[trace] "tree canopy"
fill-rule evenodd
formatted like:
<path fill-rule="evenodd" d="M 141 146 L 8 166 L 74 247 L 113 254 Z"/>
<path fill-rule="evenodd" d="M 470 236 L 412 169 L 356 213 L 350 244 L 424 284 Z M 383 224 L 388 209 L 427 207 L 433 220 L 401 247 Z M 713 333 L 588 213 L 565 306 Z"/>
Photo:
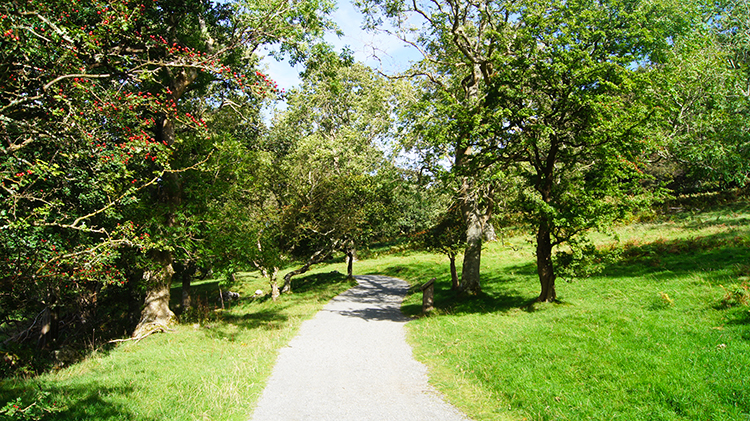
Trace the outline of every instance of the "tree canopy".
<path fill-rule="evenodd" d="M 114 318 L 119 333 L 126 330 L 141 338 L 174 322 L 169 296 L 173 277 L 181 279 L 186 292 L 195 273 L 212 271 L 228 278 L 236 271 L 259 270 L 267 276 L 276 297 L 298 274 L 338 252 L 353 258 L 357 248 L 423 233 L 418 246 L 447 253 L 452 262 L 463 249 L 462 274 L 452 276 L 457 292 L 480 295 L 482 240 L 493 215 L 516 215 L 533 230 L 541 301 L 556 300 L 555 277 L 592 249 L 585 236 L 592 230 L 605 229 L 642 203 L 669 191 L 676 194 L 747 186 L 750 171 L 750 17 L 746 3 L 588 0 L 442 1 L 358 0 L 370 30 L 389 20 L 392 32 L 424 57 L 402 74 L 385 76 L 321 41 L 324 33 L 338 31 L 329 17 L 335 6 L 329 1 L 214 1 L 11 0 L 0 7 L 0 341 L 51 349 Z M 261 47 L 302 66 L 301 85 L 284 93 L 259 64 Z M 276 274 L 287 266 L 294 268 L 279 287 Z M 284 100 L 272 117 L 264 117 L 263 109 Z M 103 303 L 114 303 L 108 311 L 96 313 Z"/>

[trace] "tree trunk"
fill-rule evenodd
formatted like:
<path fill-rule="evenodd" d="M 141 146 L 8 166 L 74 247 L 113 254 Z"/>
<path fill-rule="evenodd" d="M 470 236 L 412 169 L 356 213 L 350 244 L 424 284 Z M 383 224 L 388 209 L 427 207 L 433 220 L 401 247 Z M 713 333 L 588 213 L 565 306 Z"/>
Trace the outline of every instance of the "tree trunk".
<path fill-rule="evenodd" d="M 190 308 L 192 304 L 190 290 L 191 286 L 191 282 L 192 276 L 187 275 L 183 275 L 182 280 L 182 291 L 181 304 L 182 312 Z"/>
<path fill-rule="evenodd" d="M 37 344 L 38 348 L 45 348 L 52 345 L 57 341 L 59 334 L 59 311 L 57 306 L 49 306 L 44 309 L 41 321 L 41 326 L 39 338 Z"/>
<path fill-rule="evenodd" d="M 175 316 L 169 307 L 172 278 L 174 271 L 173 267 L 174 259 L 171 251 L 161 250 L 153 253 L 152 260 L 153 268 L 144 272 L 144 279 L 147 289 L 147 294 L 139 323 L 134 332 L 133 337 L 143 337 L 156 330 L 166 330 L 168 326 L 175 322 Z M 176 225 L 176 215 L 182 200 L 181 181 L 177 174 L 170 172 L 163 175 L 161 193 L 157 200 L 163 205 L 167 205 L 168 209 L 164 223 L 168 228 Z M 197 69 L 180 69 L 177 74 L 172 74 L 172 69 L 167 70 L 172 78 L 171 89 L 171 99 L 177 102 L 198 76 Z M 155 128 L 155 134 L 158 141 L 173 147 L 176 140 L 175 127 L 175 121 L 164 114 L 158 122 Z"/>
<path fill-rule="evenodd" d="M 484 228 L 484 241 L 488 242 L 492 242 L 497 241 L 497 235 L 493 225 L 491 222 L 486 222 Z"/>
<path fill-rule="evenodd" d="M 280 295 L 280 293 L 279 288 L 277 282 L 278 267 L 274 267 L 272 272 L 270 275 L 269 280 L 271 288 L 272 293 L 271 296 L 273 300 L 275 302 Z"/>
<path fill-rule="evenodd" d="M 551 237 L 554 224 L 552 217 L 545 213 L 547 210 L 542 210 L 540 215 L 537 236 L 537 269 L 542 291 L 537 299 L 538 302 L 551 302 L 556 300 L 555 281 L 556 277 L 552 261 L 552 244 Z M 537 175 L 539 176 L 536 188 L 540 195 L 543 202 L 547 204 L 553 203 L 553 188 L 555 184 L 555 167 L 556 157 L 559 151 L 559 142 L 552 137 L 549 151 L 544 161 L 539 160 L 535 163 Z"/>
<path fill-rule="evenodd" d="M 353 263 L 356 258 L 356 253 L 354 248 L 347 248 L 346 252 L 347 266 L 347 277 L 349 278 L 353 278 Z"/>
<path fill-rule="evenodd" d="M 462 270 L 461 285 L 462 290 L 470 294 L 477 294 L 481 292 L 480 275 L 480 269 L 484 222 L 479 210 L 477 194 L 474 191 L 473 183 L 469 179 L 465 177 L 462 182 L 460 197 L 464 218 L 467 227 L 466 236 L 466 248 L 464 253 L 464 257 Z"/>
<path fill-rule="evenodd" d="M 449 253 L 448 255 L 450 263 L 451 282 L 451 290 L 458 291 L 460 288 L 459 277 L 458 279 L 456 264 L 455 265 L 456 255 L 453 253 Z"/>
<path fill-rule="evenodd" d="M 326 253 L 326 249 L 321 249 L 313 254 L 307 262 L 301 267 L 295 270 L 291 271 L 284 276 L 284 283 L 281 289 L 280 293 L 288 293 L 292 291 L 292 277 L 302 274 L 308 271 L 311 266 L 315 264 L 319 263 L 323 261 L 328 257 L 329 253 Z"/>
<path fill-rule="evenodd" d="M 552 257 L 551 230 L 546 220 L 540 223 L 537 235 L 537 269 L 539 278 L 541 285 L 541 292 L 537 300 L 539 302 L 551 302 L 556 300 L 555 281 L 556 276 L 554 272 Z"/>
<path fill-rule="evenodd" d="M 191 307 L 192 303 L 191 292 L 191 282 L 197 270 L 197 266 L 194 261 L 190 260 L 186 262 L 178 264 L 176 261 L 173 267 L 175 270 L 175 276 L 179 276 L 181 280 L 181 309 L 183 312 Z"/>
<path fill-rule="evenodd" d="M 133 337 L 143 337 L 152 331 L 161 329 L 164 330 L 176 322 L 174 314 L 169 307 L 171 283 L 174 272 L 172 265 L 173 259 L 171 252 L 155 252 L 153 259 L 155 267 L 144 272 L 143 279 L 147 286 L 147 293 L 144 308 L 142 309 L 140 321 L 133 334 Z"/>

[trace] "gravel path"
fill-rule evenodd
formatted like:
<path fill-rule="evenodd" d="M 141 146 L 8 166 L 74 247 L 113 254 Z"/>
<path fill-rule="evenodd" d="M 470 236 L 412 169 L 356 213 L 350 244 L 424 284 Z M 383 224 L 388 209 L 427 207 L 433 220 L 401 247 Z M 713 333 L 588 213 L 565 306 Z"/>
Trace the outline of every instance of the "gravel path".
<path fill-rule="evenodd" d="M 427 368 L 413 358 L 411 350 L 405 340 L 404 325 L 408 319 L 400 312 L 400 306 L 409 286 L 404 281 L 384 276 L 357 276 L 359 285 L 334 298 L 314 318 L 303 323 L 299 333 L 280 353 L 272 374 L 253 415 L 252 421 L 330 420 L 375 421 L 395 420 L 468 421 L 466 417 L 453 407 L 443 401 L 439 394 L 427 383 Z"/>

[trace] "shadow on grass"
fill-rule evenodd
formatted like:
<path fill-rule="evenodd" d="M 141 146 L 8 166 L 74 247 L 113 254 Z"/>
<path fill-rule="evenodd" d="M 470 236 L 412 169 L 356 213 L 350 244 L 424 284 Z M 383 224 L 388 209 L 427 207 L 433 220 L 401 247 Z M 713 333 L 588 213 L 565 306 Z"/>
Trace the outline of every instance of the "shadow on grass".
<path fill-rule="evenodd" d="M 256 329 L 261 328 L 270 330 L 281 329 L 286 323 L 289 317 L 282 313 L 286 306 L 291 305 L 293 297 L 308 295 L 325 295 L 333 285 L 347 282 L 347 276 L 336 271 L 326 273 L 312 274 L 301 276 L 292 280 L 292 295 L 282 294 L 276 305 L 266 305 L 271 300 L 268 295 L 258 298 L 251 297 L 241 298 L 235 306 L 235 311 L 223 312 L 221 318 L 223 322 L 230 323 L 244 329 Z M 211 330 L 215 336 L 231 339 L 235 333 L 221 326 L 217 326 Z"/>
<path fill-rule="evenodd" d="M 384 268 L 377 274 L 410 279 L 414 284 L 414 279 L 427 281 L 433 277 L 437 277 L 434 294 L 434 306 L 438 313 L 451 314 L 492 313 L 499 312 L 507 312 L 514 309 L 529 308 L 534 302 L 536 297 L 530 297 L 521 293 L 517 290 L 506 286 L 513 280 L 511 277 L 486 275 L 482 277 L 483 291 L 478 295 L 469 295 L 451 290 L 451 281 L 443 267 L 429 263 L 416 263 L 408 265 L 396 265 Z M 409 316 L 416 316 L 421 314 L 421 303 L 403 304 L 402 311 Z M 512 273 L 522 273 L 534 270 L 534 264 L 526 264 L 507 268 Z M 410 287 L 407 295 L 417 294 L 421 295 L 422 281 Z"/>
<path fill-rule="evenodd" d="M 262 328 L 270 330 L 280 329 L 289 318 L 282 314 L 278 307 L 273 309 L 262 309 L 258 311 L 242 314 L 238 314 L 226 313 L 222 315 L 222 321 L 233 324 L 245 329 L 255 329 Z M 225 333 L 227 330 L 221 327 L 211 328 L 216 336 L 231 339 L 232 334 Z"/>
<path fill-rule="evenodd" d="M 487 313 L 504 313 L 516 309 L 522 309 L 527 310 L 535 303 L 535 299 L 531 299 L 527 296 L 523 296 L 517 291 L 509 289 L 502 291 L 482 292 L 476 295 L 468 295 L 454 292 L 448 288 L 442 289 L 436 287 L 434 302 L 434 306 L 438 314 L 442 313 L 451 315 L 472 314 L 478 313 L 482 314 Z M 409 316 L 417 316 L 422 314 L 422 310 L 421 303 L 407 304 L 402 307 L 402 311 Z"/>
<path fill-rule="evenodd" d="M 14 387 L 6 387 L 8 383 L 0 384 L 0 404 L 20 396 L 25 406 L 33 404 L 52 408 L 51 412 L 41 419 L 52 419 L 60 421 L 73 420 L 108 420 L 151 421 L 156 419 L 131 412 L 126 405 L 106 400 L 108 396 L 128 396 L 134 392 L 134 388 L 125 386 L 107 387 L 96 385 L 66 386 L 61 388 L 42 384 L 38 390 L 31 390 Z M 35 401 L 36 397 L 40 391 L 50 394 L 40 402 Z M 33 383 L 24 383 L 30 387 Z"/>
<path fill-rule="evenodd" d="M 601 272 L 595 276 L 599 277 L 623 279 L 646 279 L 650 282 L 665 282 L 676 277 L 695 275 L 697 279 L 712 285 L 727 284 L 743 276 L 750 276 L 750 238 L 747 234 L 734 232 L 717 234 L 684 239 L 664 240 L 641 244 L 628 243 L 620 245 L 622 254 L 616 261 L 604 264 Z M 423 262 L 393 265 L 382 269 L 379 274 L 403 278 L 412 283 L 409 294 L 421 294 L 419 286 L 433 277 L 437 277 L 435 296 L 435 308 L 450 314 L 471 313 L 504 312 L 513 309 L 536 310 L 535 299 L 516 290 L 510 285 L 518 285 L 518 276 L 535 278 L 536 269 L 534 262 L 513 266 L 506 266 L 501 270 L 482 274 L 483 293 L 477 296 L 462 296 L 450 290 L 450 282 L 445 265 Z M 407 315 L 421 315 L 421 303 L 407 303 L 403 309 Z"/>
<path fill-rule="evenodd" d="M 679 275 L 699 274 L 701 278 L 715 285 L 727 282 L 727 277 L 747 276 L 746 272 L 750 271 L 750 236 L 717 234 L 709 236 L 656 242 L 634 245 L 630 243 L 622 246 L 622 257 L 617 261 L 605 265 L 599 276 L 618 278 L 628 278 L 647 277 L 660 281 Z"/>
<path fill-rule="evenodd" d="M 337 271 L 333 271 L 325 273 L 311 274 L 304 276 L 297 277 L 292 279 L 292 291 L 296 294 L 302 294 L 315 291 L 316 289 L 336 283 L 342 283 L 347 281 L 347 276 L 344 274 Z"/>
<path fill-rule="evenodd" d="M 727 219 L 714 218 L 714 219 L 699 216 L 693 217 L 681 223 L 681 226 L 687 229 L 696 230 L 711 227 L 730 227 L 736 229 L 745 229 L 750 227 L 750 218 L 742 217 L 732 218 L 731 211 L 727 211 L 724 215 Z M 723 236 L 730 236 L 733 234 L 728 232 L 729 233 L 722 233 Z"/>
<path fill-rule="evenodd" d="M 194 283 L 190 288 L 191 302 L 196 303 L 201 302 L 214 307 L 220 307 L 220 303 L 217 303 L 219 295 L 219 280 L 211 280 L 209 281 L 203 281 Z M 183 310 L 181 305 L 182 297 L 182 288 L 181 284 L 175 282 L 172 287 L 170 293 L 170 306 L 177 314 L 181 314 Z"/>

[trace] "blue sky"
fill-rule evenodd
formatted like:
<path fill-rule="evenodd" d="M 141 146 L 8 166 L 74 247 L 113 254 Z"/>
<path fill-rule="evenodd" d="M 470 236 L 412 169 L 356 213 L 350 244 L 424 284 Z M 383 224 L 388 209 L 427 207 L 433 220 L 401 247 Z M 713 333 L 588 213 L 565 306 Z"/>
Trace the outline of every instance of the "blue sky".
<path fill-rule="evenodd" d="M 329 34 L 324 38 L 339 51 L 347 45 L 354 54 L 355 60 L 365 63 L 388 74 L 396 73 L 407 69 L 410 61 L 415 61 L 421 58 L 418 52 L 396 38 L 383 33 L 372 33 L 361 30 L 362 14 L 347 0 L 339 0 L 337 11 L 333 14 L 333 18 L 345 35 L 340 38 L 333 34 Z M 280 87 L 287 91 L 301 82 L 298 75 L 302 67 L 293 68 L 286 62 L 278 62 L 270 56 L 263 60 L 268 69 L 268 74 Z"/>

